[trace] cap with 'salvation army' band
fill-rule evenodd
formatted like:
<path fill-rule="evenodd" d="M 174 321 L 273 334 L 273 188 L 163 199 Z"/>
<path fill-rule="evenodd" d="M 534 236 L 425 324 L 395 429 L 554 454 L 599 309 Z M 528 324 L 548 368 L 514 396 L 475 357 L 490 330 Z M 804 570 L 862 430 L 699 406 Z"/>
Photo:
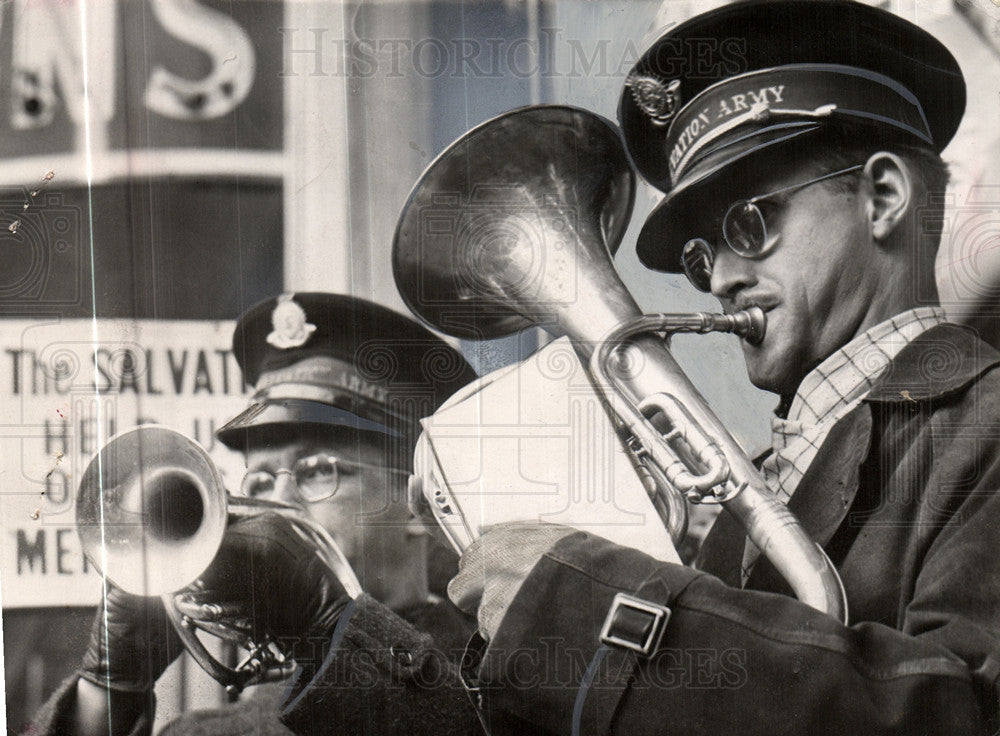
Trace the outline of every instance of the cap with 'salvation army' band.
<path fill-rule="evenodd" d="M 742 197 L 759 193 L 740 189 L 759 172 L 767 172 L 780 155 L 829 130 L 831 122 L 855 126 L 875 140 L 885 136 L 925 145 L 940 152 L 953 137 L 965 109 L 965 86 L 962 73 L 950 52 L 929 33 L 893 14 L 853 0 L 755 0 L 730 4 L 694 17 L 659 37 L 630 71 L 620 101 L 619 116 L 628 152 L 640 175 L 667 195 L 646 220 L 637 242 L 637 253 L 644 266 L 679 273 L 681 248 L 690 237 L 706 235 L 696 231 L 700 200 L 708 193 Z"/>

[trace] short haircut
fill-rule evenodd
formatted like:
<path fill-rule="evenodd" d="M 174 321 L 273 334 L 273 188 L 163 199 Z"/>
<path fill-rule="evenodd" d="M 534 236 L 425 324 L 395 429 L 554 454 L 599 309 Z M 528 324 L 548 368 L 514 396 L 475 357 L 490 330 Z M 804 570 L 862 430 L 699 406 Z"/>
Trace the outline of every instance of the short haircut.
<path fill-rule="evenodd" d="M 832 124 L 827 126 L 809 149 L 809 162 L 820 173 L 849 167 L 864 162 L 875 152 L 884 151 L 896 154 L 906 162 L 917 180 L 915 190 L 922 201 L 917 204 L 920 219 L 926 223 L 940 223 L 943 219 L 946 192 L 950 179 L 950 172 L 942 157 L 929 145 L 915 138 L 892 131 L 882 126 L 851 124 Z M 832 179 L 826 184 L 831 188 L 849 190 L 856 186 L 858 176 L 845 176 Z M 940 227 L 921 227 L 922 234 L 928 236 L 926 243 L 936 249 L 940 243 Z"/>

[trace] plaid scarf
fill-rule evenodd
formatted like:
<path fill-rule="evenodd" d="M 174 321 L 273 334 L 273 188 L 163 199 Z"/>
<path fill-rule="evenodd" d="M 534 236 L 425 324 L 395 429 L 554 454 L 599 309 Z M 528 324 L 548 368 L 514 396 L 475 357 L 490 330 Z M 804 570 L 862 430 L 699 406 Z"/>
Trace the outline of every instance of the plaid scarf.
<path fill-rule="evenodd" d="M 833 353 L 803 379 L 790 405 L 787 418 L 772 417 L 772 453 L 763 462 L 761 469 L 765 482 L 778 498 L 787 503 L 834 424 L 860 403 L 891 361 L 903 348 L 926 330 L 945 321 L 944 311 L 939 307 L 922 307 L 909 310 L 873 327 Z M 744 585 L 759 555 L 759 549 L 748 540 L 744 553 L 742 578 Z"/>

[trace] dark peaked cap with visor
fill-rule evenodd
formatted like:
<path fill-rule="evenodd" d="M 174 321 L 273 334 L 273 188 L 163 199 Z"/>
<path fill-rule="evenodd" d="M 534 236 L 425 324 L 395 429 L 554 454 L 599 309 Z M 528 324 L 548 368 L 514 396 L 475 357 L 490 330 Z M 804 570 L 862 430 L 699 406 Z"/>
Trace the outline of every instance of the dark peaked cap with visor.
<path fill-rule="evenodd" d="M 638 238 L 637 254 L 646 267 L 673 272 L 682 271 L 680 253 L 691 237 L 712 237 L 711 233 L 697 231 L 700 202 L 707 192 L 739 198 L 761 193 L 740 190 L 740 181 L 752 182 L 755 171 L 766 171 L 779 153 L 807 144 L 833 122 L 855 124 L 874 139 L 884 135 L 924 144 L 940 152 L 952 138 L 965 110 L 965 85 L 961 71 L 951 53 L 929 33 L 893 14 L 852 0 L 757 0 L 726 5 L 687 20 L 658 39 L 634 65 L 620 99 L 619 118 L 633 163 L 644 178 L 667 195 L 648 218 Z"/>
<path fill-rule="evenodd" d="M 252 405 L 216 432 L 218 438 L 230 448 L 244 449 L 250 435 L 288 423 L 326 427 L 338 426 L 399 437 L 412 445 L 419 433 L 418 419 L 434 412 L 450 395 L 478 377 L 459 352 L 418 323 L 384 307 L 359 298 L 325 293 L 294 293 L 269 299 L 250 308 L 239 320 L 234 331 L 233 350 L 246 382 L 256 388 Z"/>

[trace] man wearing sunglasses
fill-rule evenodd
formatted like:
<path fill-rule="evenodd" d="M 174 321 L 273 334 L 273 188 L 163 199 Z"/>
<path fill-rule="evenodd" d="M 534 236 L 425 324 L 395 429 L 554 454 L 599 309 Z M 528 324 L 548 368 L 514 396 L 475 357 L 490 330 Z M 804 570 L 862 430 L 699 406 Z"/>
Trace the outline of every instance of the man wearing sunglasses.
<path fill-rule="evenodd" d="M 249 689 L 239 704 L 215 711 L 193 712 L 172 721 L 162 733 L 172 735 L 326 734 L 466 734 L 479 732 L 479 722 L 450 662 L 461 654 L 473 626 L 452 604 L 430 592 L 428 535 L 409 510 L 407 488 L 419 418 L 430 414 L 452 393 L 477 377 L 461 355 L 423 327 L 393 311 L 361 299 L 324 293 L 297 293 L 266 300 L 247 311 L 236 324 L 232 348 L 247 383 L 255 387 L 252 405 L 216 432 L 222 443 L 245 454 L 247 471 L 238 488 L 246 496 L 293 506 L 328 532 L 353 569 L 365 593 L 354 601 L 288 524 L 267 514 L 231 524 L 222 550 L 187 600 L 198 619 L 210 619 L 214 610 L 237 609 L 258 632 L 278 639 L 300 667 L 293 680 Z M 96 620 L 93 640 L 79 673 L 51 698 L 30 728 L 31 735 L 149 734 L 153 715 L 152 684 L 182 649 L 157 599 L 140 599 L 112 589 Z M 436 689 L 433 704 L 423 698 L 424 687 Z"/>
<path fill-rule="evenodd" d="M 638 235 L 638 257 L 648 268 L 685 274 L 695 288 L 715 294 L 727 312 L 757 306 L 768 315 L 764 338 L 742 344 L 751 381 L 781 397 L 773 424 L 773 449 L 760 463 L 766 482 L 836 566 L 845 588 L 849 614 L 845 624 L 800 602 L 734 519 L 723 512 L 705 543 L 696 569 L 660 563 L 639 552 L 567 529 L 555 544 L 553 528 L 493 528 L 466 552 L 449 590 L 453 601 L 477 615 L 488 640 L 477 682 L 497 733 L 515 732 L 525 719 L 547 733 L 996 734 L 1000 687 L 1000 355 L 973 332 L 945 322 L 933 278 L 948 173 L 939 156 L 957 129 L 966 102 L 963 76 L 950 52 L 926 31 L 871 5 L 833 0 L 781 0 L 724 5 L 672 28 L 639 59 L 629 76 L 618 113 L 631 157 L 642 177 L 666 194 Z M 525 694 L 515 684 L 531 680 L 555 685 Z"/>

